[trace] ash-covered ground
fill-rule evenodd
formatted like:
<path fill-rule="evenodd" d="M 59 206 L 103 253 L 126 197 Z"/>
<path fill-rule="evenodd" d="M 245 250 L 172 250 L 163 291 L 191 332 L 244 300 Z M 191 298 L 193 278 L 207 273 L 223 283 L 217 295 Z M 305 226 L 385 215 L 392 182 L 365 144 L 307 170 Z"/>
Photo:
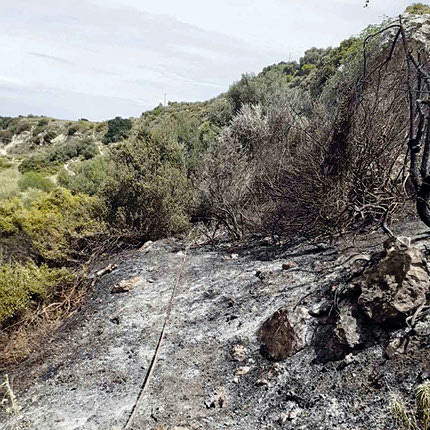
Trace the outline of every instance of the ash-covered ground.
<path fill-rule="evenodd" d="M 430 318 L 423 309 L 414 322 L 419 329 L 410 328 L 402 318 L 376 322 L 366 315 L 355 286 L 376 252 L 382 251 L 385 238 L 380 232 L 341 240 L 333 246 L 323 244 L 273 245 L 268 240 L 255 240 L 239 246 L 225 243 L 214 248 L 207 246 L 194 247 L 189 251 L 158 363 L 132 429 L 311 429 L 380 430 L 394 428 L 389 404 L 392 393 L 398 393 L 413 405 L 413 389 L 430 376 Z M 128 252 L 116 257 L 118 267 L 97 282 L 85 305 L 25 362 L 8 371 L 22 410 L 17 418 L 3 417 L 2 429 L 63 430 L 81 429 L 114 430 L 123 428 L 137 399 L 163 324 L 171 292 L 183 262 L 185 243 L 170 239 L 157 242 L 141 251 Z M 425 253 L 430 241 L 424 238 L 424 229 L 417 223 L 408 223 L 398 233 L 420 237 L 414 244 Z M 269 320 L 280 309 L 288 321 Z"/>

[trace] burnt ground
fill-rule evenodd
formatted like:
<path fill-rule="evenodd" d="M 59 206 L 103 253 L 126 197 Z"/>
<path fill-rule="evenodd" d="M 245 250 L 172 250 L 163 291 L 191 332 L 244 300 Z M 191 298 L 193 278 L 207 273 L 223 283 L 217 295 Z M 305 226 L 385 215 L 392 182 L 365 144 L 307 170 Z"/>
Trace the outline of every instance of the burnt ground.
<path fill-rule="evenodd" d="M 335 245 L 301 243 L 294 246 L 274 246 L 264 240 L 255 240 L 239 247 L 226 243 L 216 247 L 202 246 L 190 249 L 157 367 L 132 429 L 228 429 L 243 430 L 266 429 L 311 429 L 380 430 L 393 428 L 389 403 L 391 392 L 399 393 L 411 401 L 414 386 L 430 376 L 429 336 L 411 336 L 405 353 L 388 357 L 385 351 L 388 340 L 400 330 L 397 326 L 368 324 L 365 328 L 366 341 L 354 350 L 334 340 L 333 327 L 336 310 L 332 292 L 349 283 L 353 274 L 360 270 L 360 262 L 340 263 L 356 252 L 372 253 L 382 249 L 383 236 L 380 232 L 343 239 Z M 172 289 L 184 258 L 184 243 L 173 238 L 155 242 L 147 252 L 128 252 L 117 256 L 117 270 L 105 275 L 97 282 L 84 307 L 76 313 L 26 361 L 8 371 L 21 409 L 18 419 L 3 415 L 0 429 L 64 430 L 81 429 L 119 430 L 123 428 L 137 398 L 157 342 Z M 257 330 L 280 307 L 303 316 L 302 326 L 306 345 L 296 353 L 281 362 L 271 361 L 262 354 Z M 411 222 L 397 227 L 396 233 L 423 237 L 424 230 L 419 223 Z M 123 280 L 131 280 L 132 290 L 116 294 L 110 291 Z M 239 344 L 242 354 L 237 362 L 232 355 L 232 351 Z M 425 251 L 430 241 L 423 238 L 416 243 Z"/>

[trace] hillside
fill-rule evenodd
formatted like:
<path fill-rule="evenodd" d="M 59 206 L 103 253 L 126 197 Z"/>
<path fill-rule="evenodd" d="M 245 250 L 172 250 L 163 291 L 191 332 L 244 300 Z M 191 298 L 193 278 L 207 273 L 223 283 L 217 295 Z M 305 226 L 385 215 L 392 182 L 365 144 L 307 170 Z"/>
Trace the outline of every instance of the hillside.
<path fill-rule="evenodd" d="M 382 234 L 357 237 L 353 246 L 349 237 L 334 246 L 302 244 L 296 246 L 270 245 L 266 240 L 255 240 L 238 247 L 225 243 L 214 248 L 206 245 L 193 246 L 187 259 L 167 333 L 156 369 L 131 429 L 288 429 L 307 428 L 355 430 L 395 428 L 390 402 L 394 394 L 410 405 L 413 400 L 413 387 L 425 380 L 430 373 L 429 351 L 430 314 L 418 315 L 414 331 L 397 324 L 382 325 L 357 309 L 351 314 L 350 307 L 357 299 L 358 293 L 354 289 L 363 278 L 364 257 L 381 251 Z M 98 280 L 86 304 L 47 342 L 33 355 L 10 373 L 21 410 L 16 420 L 8 420 L 2 429 L 52 429 L 54 424 L 59 429 L 120 429 L 124 427 L 137 398 L 155 349 L 172 289 L 184 260 L 186 241 L 166 239 L 146 246 L 139 251 L 123 253 L 111 260 L 118 267 Z M 395 227 L 414 236 L 418 247 L 428 254 L 428 232 L 423 233 L 415 222 Z M 267 323 L 279 310 L 286 313 L 294 331 L 281 321 Z M 262 329 L 276 331 L 268 348 Z M 372 300 L 379 301 L 375 284 Z"/>
<path fill-rule="evenodd" d="M 258 75 L 244 74 L 227 92 L 205 102 L 160 105 L 136 118 L 116 118 L 97 123 L 36 117 L 0 118 L 0 323 L 1 373 L 11 377 L 0 384 L 4 399 L 1 415 L 4 428 L 122 429 L 136 401 L 165 320 L 171 288 L 179 287 L 158 364 L 132 427 L 162 430 L 199 429 L 309 428 L 354 430 L 395 428 L 425 429 L 430 406 L 428 235 L 424 226 L 430 227 L 430 68 L 429 63 L 430 9 L 418 3 L 396 19 L 387 19 L 332 48 L 307 50 L 298 62 L 282 62 L 265 67 Z"/>

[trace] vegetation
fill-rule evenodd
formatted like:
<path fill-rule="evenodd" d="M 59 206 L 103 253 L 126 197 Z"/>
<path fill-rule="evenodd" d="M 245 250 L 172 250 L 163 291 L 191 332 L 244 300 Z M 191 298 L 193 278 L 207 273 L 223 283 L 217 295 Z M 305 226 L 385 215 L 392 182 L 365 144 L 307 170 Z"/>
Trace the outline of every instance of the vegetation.
<path fill-rule="evenodd" d="M 416 194 L 404 163 L 406 146 L 404 138 L 411 123 L 417 128 L 420 122 L 418 107 L 411 121 L 405 84 L 408 67 L 415 72 L 410 78 L 417 94 L 429 90 L 417 82 L 428 82 L 420 70 L 429 71 L 426 62 L 414 69 L 398 45 L 382 44 L 373 35 L 383 29 L 384 24 L 372 27 L 332 48 L 307 50 L 299 61 L 285 61 L 265 67 L 259 74 L 246 74 L 224 94 L 205 102 L 161 105 L 135 119 L 117 118 L 98 124 L 83 119 L 75 122 L 36 117 L 0 118 L 0 143 L 7 146 L 9 158 L 0 157 L 0 264 L 6 275 L 16 283 L 16 296 L 11 303 L 2 298 L 5 318 L 15 318 L 34 302 L 33 297 L 49 302 L 49 291 L 56 288 L 50 276 L 58 270 L 73 272 L 88 259 L 94 248 L 102 248 L 101 239 L 135 245 L 185 231 L 192 222 L 199 221 L 222 230 L 235 240 L 254 232 L 289 238 L 306 237 L 330 238 L 346 232 L 371 228 L 401 214 Z M 40 292 L 29 282 L 27 291 L 21 280 L 38 270 Z M 415 13 L 427 13 L 424 5 L 416 4 L 407 9 Z M 362 59 L 365 44 L 366 62 Z M 430 129 L 427 123 L 421 134 Z"/>
<path fill-rule="evenodd" d="M 52 181 L 39 173 L 30 171 L 22 175 L 18 181 L 18 186 L 21 191 L 25 191 L 29 188 L 35 188 L 44 191 L 49 191 L 53 189 L 55 185 Z"/>
<path fill-rule="evenodd" d="M 7 263 L 0 266 L 0 325 L 9 319 L 15 318 L 28 308 L 31 301 L 39 301 L 46 300 L 55 290 L 57 286 L 76 281 L 75 277 L 65 269 L 51 269 L 44 264 L 38 266 L 31 261 L 25 265 L 14 263 Z"/>
<path fill-rule="evenodd" d="M 398 397 L 393 397 L 391 402 L 392 412 L 397 423 L 400 427 L 406 430 L 428 430 L 430 423 L 430 381 L 427 381 L 417 387 L 415 391 L 416 411 L 409 411 L 399 399 Z"/>
<path fill-rule="evenodd" d="M 103 225 L 98 216 L 99 210 L 97 198 L 82 194 L 72 195 L 70 191 L 62 188 L 57 188 L 50 192 L 39 192 L 29 203 L 18 197 L 11 198 L 0 202 L 0 240 L 3 239 L 8 253 L 4 255 L 20 257 L 24 254 L 34 258 L 38 261 L 44 261 L 55 265 L 68 264 L 79 261 L 79 252 L 85 245 L 85 240 L 103 230 Z M 26 249 L 22 249 L 23 243 L 27 244 Z"/>
<path fill-rule="evenodd" d="M 113 119 L 108 121 L 108 129 L 104 137 L 103 142 L 107 144 L 120 141 L 128 137 L 132 126 L 132 122 L 128 119 L 124 119 L 120 117 L 117 117 Z"/>
<path fill-rule="evenodd" d="M 16 195 L 19 191 L 18 182 L 20 175 L 18 170 L 18 166 L 12 164 L 8 167 L 2 168 L 0 170 L 0 200 Z"/>
<path fill-rule="evenodd" d="M 64 163 L 74 158 L 79 157 L 86 159 L 90 159 L 97 155 L 99 152 L 96 145 L 90 140 L 76 140 L 57 146 L 51 149 L 42 151 L 34 154 L 27 158 L 20 164 L 19 169 L 21 173 L 32 171 L 48 170 L 54 168 L 54 170 Z"/>
<path fill-rule="evenodd" d="M 125 144 L 112 151 L 113 170 L 101 192 L 106 208 L 106 221 L 121 234 L 128 236 L 134 241 L 152 240 L 183 231 L 188 225 L 188 218 L 187 211 L 191 199 L 183 155 L 180 146 L 165 135 L 156 136 L 144 129 L 138 131 L 135 137 Z"/>
<path fill-rule="evenodd" d="M 430 6 L 422 3 L 414 3 L 413 5 L 409 6 L 406 8 L 406 12 L 413 14 L 423 15 L 426 14 L 430 14 Z"/>
<path fill-rule="evenodd" d="M 98 156 L 89 160 L 83 161 L 73 166 L 73 174 L 71 174 L 64 168 L 58 173 L 58 181 L 60 185 L 76 193 L 84 193 L 92 196 L 100 193 L 112 168 L 110 161 L 106 157 Z"/>

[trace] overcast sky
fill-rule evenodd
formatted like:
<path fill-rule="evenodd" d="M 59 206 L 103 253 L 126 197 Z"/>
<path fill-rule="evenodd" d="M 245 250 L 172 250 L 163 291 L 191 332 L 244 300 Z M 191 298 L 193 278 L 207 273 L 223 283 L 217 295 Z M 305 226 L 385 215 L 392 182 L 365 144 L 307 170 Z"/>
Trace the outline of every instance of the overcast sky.
<path fill-rule="evenodd" d="M 306 48 L 334 46 L 344 39 L 359 32 L 368 24 L 379 22 L 385 15 L 394 16 L 403 11 L 412 0 L 372 0 L 369 8 L 363 8 L 363 0 L 72 0 L 0 0 L 0 116 L 41 114 L 58 118 L 75 119 L 83 117 L 93 120 L 108 119 L 118 115 L 125 117 L 136 116 L 160 103 L 166 94 L 170 101 L 192 101 L 209 99 L 224 91 L 245 72 L 259 72 L 264 66 L 290 59 L 298 59 Z"/>

